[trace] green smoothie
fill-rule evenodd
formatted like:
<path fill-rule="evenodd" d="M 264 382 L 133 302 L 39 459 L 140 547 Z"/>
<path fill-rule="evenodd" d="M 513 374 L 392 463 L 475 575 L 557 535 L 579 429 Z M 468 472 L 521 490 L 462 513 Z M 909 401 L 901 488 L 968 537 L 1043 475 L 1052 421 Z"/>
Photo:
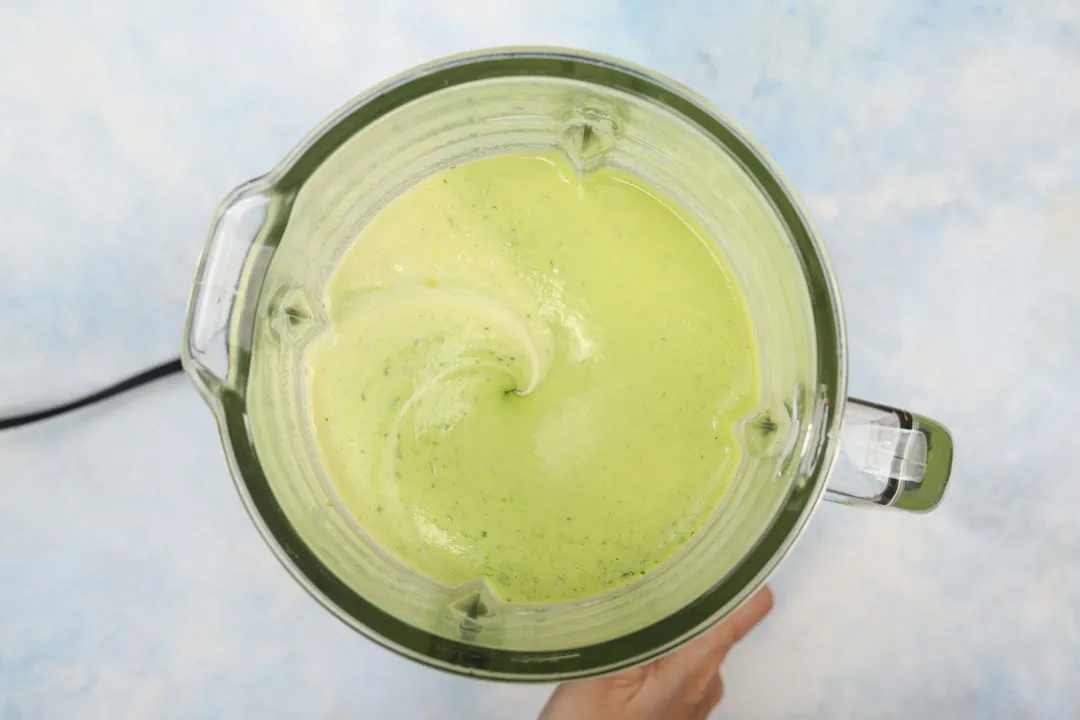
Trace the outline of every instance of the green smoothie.
<path fill-rule="evenodd" d="M 503 600 L 519 603 L 560 602 L 604 593 L 642 577 L 672 555 L 707 521 L 733 478 L 741 459 L 738 424 L 757 403 L 759 380 L 755 343 L 743 295 L 717 250 L 669 200 L 623 173 L 605 170 L 580 178 L 559 155 L 505 155 L 460 165 L 429 178 L 391 202 L 364 227 L 335 270 L 323 299 L 333 326 L 309 346 L 304 361 L 313 426 L 322 465 L 348 511 L 376 544 L 425 576 L 452 587 L 483 578 Z"/>

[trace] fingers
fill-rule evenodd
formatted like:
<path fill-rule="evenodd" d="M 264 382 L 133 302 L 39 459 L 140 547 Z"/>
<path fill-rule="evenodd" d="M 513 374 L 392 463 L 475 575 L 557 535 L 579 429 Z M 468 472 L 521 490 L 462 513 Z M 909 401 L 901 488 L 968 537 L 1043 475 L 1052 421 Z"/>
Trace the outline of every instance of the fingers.
<path fill-rule="evenodd" d="M 766 586 L 759 591 L 726 619 L 680 650 L 665 658 L 661 662 L 669 666 L 672 671 L 678 673 L 691 673 L 698 668 L 714 669 L 721 663 L 733 645 L 739 641 L 764 618 L 773 607 L 773 597 L 770 589 Z"/>
<path fill-rule="evenodd" d="M 724 686 L 722 678 L 718 673 L 714 673 L 710 682 L 704 691 L 701 699 L 688 716 L 694 720 L 706 720 L 722 699 L 724 692 Z"/>
<path fill-rule="evenodd" d="M 728 651 L 768 614 L 774 603 L 771 592 L 766 586 L 723 621 L 683 648 L 655 662 L 606 677 L 565 684 L 557 689 L 543 711 L 542 720 L 574 720 L 599 717 L 639 718 L 671 717 L 670 708 L 680 708 L 676 717 L 697 720 L 705 720 L 723 696 L 724 688 L 718 669 Z"/>
<path fill-rule="evenodd" d="M 703 639 L 715 647 L 728 649 L 741 640 L 771 611 L 774 603 L 773 596 L 770 588 L 766 585 L 726 619 L 704 635 Z"/>
<path fill-rule="evenodd" d="M 721 675 L 717 673 L 712 680 L 706 689 L 703 701 L 703 705 L 706 709 L 706 715 L 719 704 L 722 699 L 724 692 L 724 683 Z"/>
<path fill-rule="evenodd" d="M 647 665 L 639 666 L 603 678 L 604 681 L 609 683 L 614 687 L 631 689 L 635 691 L 643 685 L 653 668 L 651 664 Z"/>

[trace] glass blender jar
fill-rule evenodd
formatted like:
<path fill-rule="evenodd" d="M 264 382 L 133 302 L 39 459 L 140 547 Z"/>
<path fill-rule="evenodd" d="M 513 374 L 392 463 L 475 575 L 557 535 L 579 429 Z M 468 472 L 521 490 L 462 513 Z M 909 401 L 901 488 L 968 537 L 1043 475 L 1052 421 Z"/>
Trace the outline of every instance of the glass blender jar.
<path fill-rule="evenodd" d="M 197 272 L 182 351 L 184 367 L 215 414 L 236 487 L 257 528 L 287 570 L 316 600 L 354 629 L 388 648 L 435 667 L 473 676 L 504 680 L 555 681 L 607 673 L 649 660 L 690 640 L 723 618 L 762 585 L 804 529 L 820 498 L 924 512 L 939 504 L 951 470 L 952 439 L 940 424 L 904 411 L 848 398 L 844 328 L 837 284 L 805 207 L 765 153 L 734 124 L 690 91 L 653 73 L 596 55 L 572 51 L 522 48 L 486 51 L 447 58 L 409 71 L 353 100 L 318 127 L 273 170 L 235 190 L 217 211 Z M 734 482 L 704 529 L 663 566 L 617 591 L 573 602 L 532 605 L 504 603 L 480 581 L 450 588 L 423 577 L 377 547 L 337 502 L 318 457 L 309 423 L 303 378 L 304 349 L 328 324 L 321 302 L 328 277 L 363 225 L 387 203 L 423 179 L 449 166 L 494 154 L 562 151 L 580 173 L 615 167 L 674 198 L 727 258 L 747 297 L 761 357 L 760 404 L 744 421 L 744 458 Z"/>

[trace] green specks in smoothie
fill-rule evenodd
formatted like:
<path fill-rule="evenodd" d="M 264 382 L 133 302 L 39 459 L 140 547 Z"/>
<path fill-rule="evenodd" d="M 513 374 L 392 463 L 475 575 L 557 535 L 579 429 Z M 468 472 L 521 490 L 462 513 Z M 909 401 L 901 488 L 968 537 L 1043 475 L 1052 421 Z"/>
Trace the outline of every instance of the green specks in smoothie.
<path fill-rule="evenodd" d="M 669 199 L 621 173 L 603 169 L 580 178 L 559 155 L 516 155 L 477 160 L 438 174 L 398 197 L 370 220 L 334 271 L 325 294 L 331 329 L 311 342 L 305 356 L 311 417 L 322 466 L 344 505 L 377 544 L 415 570 L 449 587 L 484 580 L 507 602 L 557 602 L 600 594 L 640 580 L 675 554 L 712 515 L 742 457 L 735 430 L 757 404 L 759 380 L 754 339 L 743 298 L 722 258 Z"/>

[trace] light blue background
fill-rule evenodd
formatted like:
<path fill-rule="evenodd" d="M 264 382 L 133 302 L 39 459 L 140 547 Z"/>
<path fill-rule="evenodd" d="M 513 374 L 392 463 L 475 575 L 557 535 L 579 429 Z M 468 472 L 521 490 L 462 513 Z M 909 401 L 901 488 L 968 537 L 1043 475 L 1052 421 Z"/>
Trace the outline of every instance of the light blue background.
<path fill-rule="evenodd" d="M 330 110 L 386 75 L 451 51 L 516 43 L 562 44 L 611 53 L 667 73 L 702 92 L 741 122 L 784 167 L 814 212 L 835 262 L 849 317 L 852 393 L 920 410 L 952 427 L 958 448 L 952 492 L 943 508 L 928 517 L 823 507 L 807 536 L 775 577 L 778 609 L 726 664 L 728 694 L 717 718 L 1080 718 L 1080 481 L 1074 420 L 1080 400 L 1080 4 L 1063 0 L 795 2 L 552 0 L 542 2 L 279 0 L 41 2 L 2 0 L 0 24 L 0 415 L 66 398 L 176 354 L 195 259 L 215 205 L 231 187 L 267 169 Z M 530 718 L 549 690 L 470 682 L 421 668 L 367 643 L 312 603 L 265 550 L 232 489 L 209 413 L 184 379 L 174 378 L 77 415 L 0 435 L 0 718 Z"/>

